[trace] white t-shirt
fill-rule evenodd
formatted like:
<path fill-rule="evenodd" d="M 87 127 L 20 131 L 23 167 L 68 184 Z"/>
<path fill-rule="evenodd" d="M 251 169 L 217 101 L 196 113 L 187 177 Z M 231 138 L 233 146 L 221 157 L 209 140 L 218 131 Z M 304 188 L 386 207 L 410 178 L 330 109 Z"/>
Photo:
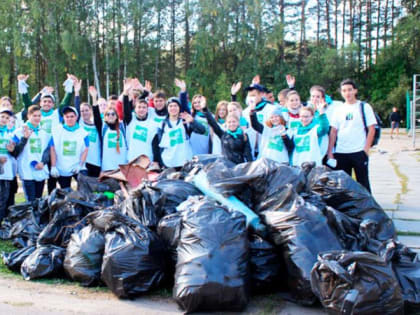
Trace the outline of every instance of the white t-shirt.
<path fill-rule="evenodd" d="M 329 125 L 337 129 L 336 153 L 350 153 L 359 152 L 363 150 L 366 143 L 366 133 L 361 112 L 360 100 L 353 104 L 348 104 L 344 103 L 339 105 L 335 108 Z M 364 108 L 366 120 L 366 125 L 369 126 L 377 124 L 375 116 L 371 106 L 367 103 L 365 103 Z"/>

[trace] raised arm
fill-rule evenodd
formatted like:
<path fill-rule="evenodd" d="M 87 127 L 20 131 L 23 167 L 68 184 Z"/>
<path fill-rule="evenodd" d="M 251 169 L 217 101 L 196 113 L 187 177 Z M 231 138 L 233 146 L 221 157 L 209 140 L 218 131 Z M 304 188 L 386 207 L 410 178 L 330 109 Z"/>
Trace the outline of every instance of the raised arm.
<path fill-rule="evenodd" d="M 264 125 L 259 122 L 255 111 L 250 111 L 250 119 L 252 128 L 259 133 L 262 134 L 264 129 Z"/>
<path fill-rule="evenodd" d="M 123 105 L 124 119 L 124 123 L 127 125 L 131 122 L 132 118 L 132 105 L 134 101 L 134 99 L 131 103 L 129 99 L 129 94 L 132 88 L 132 79 L 127 77 L 124 81 L 123 94 Z"/>
<path fill-rule="evenodd" d="M 97 91 L 95 87 L 94 86 L 90 86 L 89 89 L 89 94 L 91 95 L 92 99 L 92 104 L 94 123 L 101 140 L 102 142 L 102 126 L 103 124 L 97 100 Z"/>
<path fill-rule="evenodd" d="M 223 136 L 224 132 L 217 122 L 216 121 L 211 113 L 212 112 L 206 111 L 204 113 L 206 117 L 207 121 L 213 130 L 220 139 Z"/>
<path fill-rule="evenodd" d="M 186 82 L 183 80 L 175 79 L 175 85 L 180 88 L 179 97 L 181 103 L 181 107 L 180 112 L 186 112 L 190 114 L 191 114 L 191 112 L 188 103 L 188 95 L 186 86 Z"/>

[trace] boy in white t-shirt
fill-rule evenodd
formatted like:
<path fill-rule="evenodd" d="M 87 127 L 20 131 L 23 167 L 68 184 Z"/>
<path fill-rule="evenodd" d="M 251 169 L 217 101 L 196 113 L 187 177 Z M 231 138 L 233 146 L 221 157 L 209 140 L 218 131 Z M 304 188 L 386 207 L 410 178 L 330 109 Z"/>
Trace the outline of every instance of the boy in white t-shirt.
<path fill-rule="evenodd" d="M 361 101 L 357 100 L 357 88 L 355 82 L 349 79 L 345 79 L 340 85 L 341 94 L 345 102 L 335 108 L 330 124 L 331 128 L 328 151 L 328 159 L 336 159 L 337 163 L 337 169 L 343 170 L 351 176 L 352 170 L 354 169 L 357 181 L 370 191 L 370 187 L 368 173 L 368 163 L 369 159 L 368 154 L 373 142 L 375 131 L 375 126 L 377 123 L 372 107 L 368 104 L 364 102 L 364 113 L 366 120 L 366 129 L 363 121 Z M 335 154 L 332 153 L 335 145 Z"/>

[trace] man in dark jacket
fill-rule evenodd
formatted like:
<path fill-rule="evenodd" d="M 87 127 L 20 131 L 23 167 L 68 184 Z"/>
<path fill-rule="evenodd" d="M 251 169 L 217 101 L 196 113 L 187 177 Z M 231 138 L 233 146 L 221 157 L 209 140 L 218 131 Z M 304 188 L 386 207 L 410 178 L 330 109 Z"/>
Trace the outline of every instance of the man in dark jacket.
<path fill-rule="evenodd" d="M 394 131 L 395 128 L 397 138 L 398 138 L 399 132 L 399 125 L 401 120 L 401 116 L 399 113 L 397 108 L 395 107 L 393 107 L 392 112 L 390 115 L 391 129 L 391 139 L 393 139 L 393 135 Z"/>

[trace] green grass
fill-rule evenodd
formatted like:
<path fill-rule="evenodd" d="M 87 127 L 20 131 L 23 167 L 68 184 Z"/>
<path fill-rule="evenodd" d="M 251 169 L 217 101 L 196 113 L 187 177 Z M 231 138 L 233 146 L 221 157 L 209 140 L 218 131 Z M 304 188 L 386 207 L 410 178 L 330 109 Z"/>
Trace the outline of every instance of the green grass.
<path fill-rule="evenodd" d="M 398 194 L 397 192 L 394 202 L 396 204 L 400 204 L 401 202 L 401 196 L 406 194 L 409 190 L 408 189 L 408 177 L 400 171 L 399 165 L 395 162 L 395 155 L 393 154 L 389 160 L 396 174 L 400 181 L 401 186 L 401 190 Z"/>
<path fill-rule="evenodd" d="M 397 235 L 402 236 L 420 236 L 420 232 L 409 232 L 401 231 L 397 231 Z"/>

